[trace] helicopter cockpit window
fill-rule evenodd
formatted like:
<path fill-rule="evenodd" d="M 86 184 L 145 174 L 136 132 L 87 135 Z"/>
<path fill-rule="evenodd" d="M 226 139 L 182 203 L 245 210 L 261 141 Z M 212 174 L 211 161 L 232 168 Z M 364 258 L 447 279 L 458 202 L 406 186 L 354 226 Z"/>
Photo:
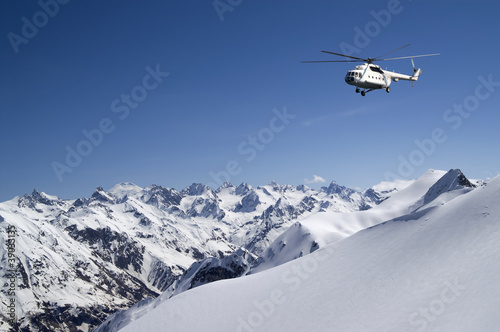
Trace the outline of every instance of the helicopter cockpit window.
<path fill-rule="evenodd" d="M 376 72 L 383 74 L 383 72 L 380 68 L 373 66 L 368 67 L 373 71 Z"/>

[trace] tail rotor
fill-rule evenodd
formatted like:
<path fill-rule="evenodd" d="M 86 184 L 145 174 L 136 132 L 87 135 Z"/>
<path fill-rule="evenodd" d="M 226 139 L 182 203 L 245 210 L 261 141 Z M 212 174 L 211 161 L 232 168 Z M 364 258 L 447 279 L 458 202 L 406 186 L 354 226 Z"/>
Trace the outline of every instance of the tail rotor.
<path fill-rule="evenodd" d="M 414 62 L 413 57 L 410 57 L 413 68 L 413 74 L 410 80 L 410 82 L 413 88 L 413 81 L 417 81 L 419 76 L 422 72 L 423 71 L 419 68 L 416 68 Z"/>

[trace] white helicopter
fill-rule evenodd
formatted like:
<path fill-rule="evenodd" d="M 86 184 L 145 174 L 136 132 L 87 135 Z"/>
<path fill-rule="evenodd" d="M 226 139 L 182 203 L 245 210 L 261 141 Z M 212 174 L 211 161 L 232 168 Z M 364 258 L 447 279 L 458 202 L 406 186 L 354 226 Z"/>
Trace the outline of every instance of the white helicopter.
<path fill-rule="evenodd" d="M 419 76 L 423 71 L 419 68 L 415 68 L 413 58 L 440 55 L 439 53 L 435 54 L 430 54 L 409 56 L 393 58 L 388 58 L 382 59 L 382 57 L 406 47 L 411 44 L 409 44 L 375 58 L 368 58 L 366 59 L 338 53 L 326 51 L 322 51 L 320 52 L 346 57 L 353 60 L 314 61 L 302 61 L 302 63 L 338 62 L 365 62 L 362 64 L 357 66 L 352 70 L 348 71 L 345 77 L 346 84 L 356 86 L 356 93 L 361 93 L 362 97 L 368 92 L 378 89 L 385 89 L 388 94 L 390 91 L 390 85 L 392 81 L 397 82 L 400 80 L 405 80 L 410 81 L 413 87 L 413 81 L 417 81 Z M 412 76 L 389 71 L 382 70 L 380 66 L 373 64 L 376 61 L 380 61 L 402 59 L 410 58 L 414 69 Z"/>

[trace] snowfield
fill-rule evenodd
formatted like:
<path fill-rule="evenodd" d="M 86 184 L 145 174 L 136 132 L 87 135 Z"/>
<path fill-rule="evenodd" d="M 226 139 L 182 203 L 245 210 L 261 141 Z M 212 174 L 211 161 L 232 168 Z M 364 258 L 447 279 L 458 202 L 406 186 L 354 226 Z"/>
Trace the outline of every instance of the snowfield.
<path fill-rule="evenodd" d="M 344 214 L 327 213 L 316 219 L 312 216 L 294 228 L 310 228 L 306 233 L 314 241 L 318 238 L 327 244 L 311 253 L 307 252 L 301 257 L 282 264 L 286 258 L 263 270 L 243 277 L 215 282 L 189 290 L 162 302 L 151 303 L 142 307 L 144 315 L 138 318 L 129 316 L 131 323 L 119 331 L 246 331 L 436 331 L 499 331 L 500 285 L 497 278 L 500 274 L 500 176 L 474 189 L 457 183 L 455 177 L 440 183 L 436 182 L 444 173 L 428 172 L 421 178 L 371 210 Z M 305 243 L 295 230 L 284 242 L 289 249 Z"/>

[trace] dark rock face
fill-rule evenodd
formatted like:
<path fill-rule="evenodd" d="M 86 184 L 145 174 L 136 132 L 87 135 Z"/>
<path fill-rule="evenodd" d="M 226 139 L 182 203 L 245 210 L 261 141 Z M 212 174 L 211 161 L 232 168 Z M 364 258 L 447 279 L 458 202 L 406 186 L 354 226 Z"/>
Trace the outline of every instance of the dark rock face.
<path fill-rule="evenodd" d="M 468 178 L 467 178 L 459 169 L 457 173 L 458 184 L 463 187 L 467 187 L 472 188 L 476 187 L 475 185 L 470 182 Z"/>
<path fill-rule="evenodd" d="M 177 278 L 173 273 L 171 267 L 159 260 L 155 260 L 152 264 L 152 268 L 147 278 L 148 282 L 150 282 L 156 287 L 162 291 L 166 290 Z"/>
<path fill-rule="evenodd" d="M 60 331 L 61 322 L 65 322 L 66 327 L 64 331 L 83 331 L 78 327 L 83 324 L 87 324 L 94 327 L 100 325 L 103 320 L 115 311 L 100 305 L 95 305 L 87 307 L 79 307 L 75 308 L 69 305 L 62 306 L 55 309 L 48 309 L 53 307 L 49 302 L 43 302 L 42 305 L 43 311 L 38 314 L 34 314 L 28 313 L 25 319 L 30 321 L 30 325 L 22 327 L 20 325 L 10 330 L 15 331 L 30 332 L 34 331 L 47 332 Z"/>
<path fill-rule="evenodd" d="M 349 199 L 350 196 L 356 192 L 356 191 L 350 188 L 343 186 L 338 185 L 337 183 L 333 181 L 328 187 L 322 187 L 322 189 L 325 193 L 330 194 L 336 194 L 345 199 Z"/>
<path fill-rule="evenodd" d="M 196 276 L 192 281 L 191 286 L 192 288 L 196 283 L 203 284 L 208 283 L 220 280 L 234 278 L 241 275 L 244 270 L 242 267 L 236 264 L 233 264 L 228 267 L 217 266 L 213 267 L 208 267 L 199 271 L 199 272 Z"/>
<path fill-rule="evenodd" d="M 384 200 L 380 194 L 376 192 L 373 188 L 369 188 L 364 192 L 364 196 L 366 197 L 378 205 L 379 204 Z"/>
<path fill-rule="evenodd" d="M 255 211 L 257 206 L 261 203 L 259 198 L 257 194 L 253 191 L 251 191 L 246 194 L 236 206 L 234 211 L 237 212 L 250 212 Z"/>
<path fill-rule="evenodd" d="M 211 188 L 207 186 L 200 183 L 193 183 L 192 185 L 184 189 L 181 193 L 182 195 L 193 196 L 199 196 L 206 192 L 210 192 L 212 195 L 214 194 Z"/>
<path fill-rule="evenodd" d="M 244 196 L 248 194 L 252 189 L 248 184 L 244 183 L 241 183 L 235 190 L 235 194 L 239 196 Z"/>
<path fill-rule="evenodd" d="M 177 284 L 183 291 L 216 281 L 225 279 L 229 279 L 239 277 L 246 273 L 256 261 L 252 254 L 242 249 L 238 249 L 232 254 L 227 256 L 223 256 L 219 258 L 211 257 L 202 260 L 195 263 L 178 279 Z"/>
<path fill-rule="evenodd" d="M 138 244 L 136 241 L 129 239 L 125 233 L 121 234 L 111 230 L 109 227 L 97 229 L 87 228 L 78 231 L 75 224 L 66 228 L 71 237 L 80 242 L 88 243 L 90 247 L 96 255 L 104 261 L 112 263 L 119 268 L 124 270 L 133 269 L 135 272 L 140 273 L 143 260 L 144 247 Z"/>
<path fill-rule="evenodd" d="M 18 207 L 27 207 L 32 209 L 40 213 L 42 211 L 36 206 L 39 204 L 50 206 L 56 206 L 61 205 L 64 203 L 58 200 L 54 200 L 48 197 L 44 194 L 39 192 L 38 190 L 34 189 L 31 195 L 27 194 L 20 198 L 18 202 Z"/>
<path fill-rule="evenodd" d="M 166 188 L 159 186 L 153 185 L 147 194 L 150 197 L 146 201 L 147 204 L 153 205 L 159 208 L 163 207 L 167 208 L 173 206 L 179 205 L 182 199 L 182 195 L 178 192 L 173 189 Z"/>

